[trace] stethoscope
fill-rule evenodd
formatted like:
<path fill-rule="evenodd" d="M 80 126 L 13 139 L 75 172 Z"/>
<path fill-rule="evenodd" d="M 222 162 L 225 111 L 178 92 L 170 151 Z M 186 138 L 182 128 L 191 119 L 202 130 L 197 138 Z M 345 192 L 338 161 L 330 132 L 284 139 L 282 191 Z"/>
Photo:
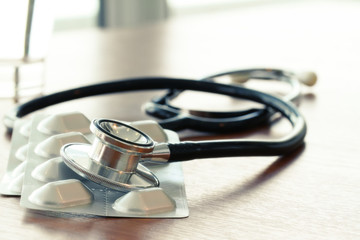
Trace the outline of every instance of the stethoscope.
<path fill-rule="evenodd" d="M 262 122 L 270 117 L 273 113 L 278 112 L 290 122 L 293 128 L 286 137 L 274 140 L 231 140 L 185 141 L 177 143 L 158 143 L 152 140 L 150 136 L 124 122 L 110 119 L 96 119 L 92 121 L 90 129 L 96 137 L 91 145 L 74 143 L 63 146 L 61 153 L 66 164 L 77 173 L 95 182 L 117 190 L 128 190 L 158 186 L 159 182 L 156 177 L 139 163 L 146 161 L 158 163 L 167 163 L 197 159 L 242 156 L 270 156 L 283 155 L 294 150 L 303 144 L 306 133 L 306 122 L 295 106 L 289 100 L 295 99 L 299 92 L 299 76 L 285 71 L 270 69 L 250 69 L 246 70 L 218 74 L 202 80 L 194 80 L 158 77 L 136 78 L 107 82 L 68 90 L 40 97 L 20 105 L 4 118 L 4 123 L 11 132 L 14 120 L 35 111 L 58 103 L 89 96 L 127 91 L 173 89 L 164 96 L 151 102 L 146 106 L 146 111 L 165 120 L 158 123 L 163 127 L 174 130 L 199 127 L 203 130 L 225 130 L 241 128 L 254 125 L 253 120 L 257 123 Z M 187 114 L 170 104 L 169 100 L 184 90 L 190 90 L 222 94 L 233 97 L 250 100 L 264 105 L 266 108 L 235 112 L 219 113 L 210 112 L 207 117 Z M 227 75 L 236 80 L 246 81 L 251 78 L 280 80 L 287 82 L 292 86 L 292 90 L 284 99 L 258 91 L 231 84 L 223 84 L 210 80 L 223 75 Z M 147 180 L 147 184 L 139 184 L 131 182 L 131 176 L 140 175 Z M 301 81 L 311 85 L 316 80 L 316 76 L 311 73 Z M 210 127 L 203 127 L 206 123 Z"/>
<path fill-rule="evenodd" d="M 144 108 L 147 114 L 161 119 L 161 125 L 165 128 L 176 130 L 180 130 L 186 128 L 205 131 L 219 132 L 240 130 L 258 125 L 268 120 L 270 116 L 275 112 L 268 108 L 253 108 L 241 111 L 228 111 L 224 112 L 214 111 L 184 110 L 172 105 L 171 101 L 183 91 L 172 89 L 162 96 L 152 99 L 152 101 L 145 104 Z M 203 81 L 213 81 L 221 83 L 221 78 L 226 77 L 228 84 L 243 84 L 251 79 L 268 80 L 274 80 L 284 82 L 290 85 L 290 90 L 282 99 L 289 101 L 294 101 L 299 97 L 301 89 L 300 85 L 301 83 L 308 86 L 312 86 L 316 83 L 317 77 L 313 72 L 304 72 L 296 74 L 295 73 L 276 69 L 247 69 L 221 73 L 201 79 Z"/>

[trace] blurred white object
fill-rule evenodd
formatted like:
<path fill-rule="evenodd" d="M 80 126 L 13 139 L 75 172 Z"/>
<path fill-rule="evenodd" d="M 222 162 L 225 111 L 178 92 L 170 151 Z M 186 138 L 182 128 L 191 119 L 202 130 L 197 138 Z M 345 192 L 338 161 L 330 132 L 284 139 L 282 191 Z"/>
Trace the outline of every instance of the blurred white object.
<path fill-rule="evenodd" d="M 1 34 L 0 45 L 0 97 L 13 97 L 16 102 L 21 95 L 37 94 L 41 92 L 44 81 L 44 63 L 48 50 L 53 25 L 51 1 L 43 0 L 16 0 L 8 1 L 0 0 L 0 30 Z"/>

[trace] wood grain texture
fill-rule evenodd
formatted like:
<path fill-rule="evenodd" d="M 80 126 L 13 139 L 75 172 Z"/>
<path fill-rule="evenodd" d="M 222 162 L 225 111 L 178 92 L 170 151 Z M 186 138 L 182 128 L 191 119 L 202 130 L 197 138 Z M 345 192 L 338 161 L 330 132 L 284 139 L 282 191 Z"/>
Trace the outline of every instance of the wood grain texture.
<path fill-rule="evenodd" d="M 360 50 L 360 3 L 355 1 L 309 1 L 304 2 L 268 4 L 256 7 L 250 7 L 171 20 L 161 24 L 134 29 L 88 30 L 55 34 L 48 63 L 46 92 L 50 92 L 100 81 L 127 77 L 155 75 L 199 78 L 221 71 L 250 67 L 274 67 L 296 70 L 314 70 L 319 75 L 319 83 L 312 89 L 304 87 L 299 108 L 307 120 L 308 132 L 305 146 L 289 156 L 209 159 L 183 163 L 190 217 L 183 219 L 126 219 L 65 215 L 58 216 L 54 213 L 22 210 L 16 197 L 0 197 L 0 239 L 206 239 L 360 239 L 360 130 L 359 91 L 360 83 L 358 75 Z M 135 120 L 148 118 L 141 110 L 142 104 L 160 92 L 130 93 L 78 100 L 49 108 L 48 112 L 68 110 L 81 110 L 90 117 L 109 117 L 127 120 Z M 280 137 L 290 129 L 286 122 L 280 121 L 270 128 L 265 126 L 258 129 L 239 134 L 235 133 L 216 137 Z M 0 137 L 1 149 L 0 175 L 5 172 L 7 156 L 10 148 L 9 137 L 4 134 Z M 207 134 L 184 130 L 180 135 L 185 139 L 199 139 L 208 138 Z M 9 100 L 0 100 L 1 114 L 13 107 Z M 4 132 L 4 127 L 0 125 L 0 131 Z"/>

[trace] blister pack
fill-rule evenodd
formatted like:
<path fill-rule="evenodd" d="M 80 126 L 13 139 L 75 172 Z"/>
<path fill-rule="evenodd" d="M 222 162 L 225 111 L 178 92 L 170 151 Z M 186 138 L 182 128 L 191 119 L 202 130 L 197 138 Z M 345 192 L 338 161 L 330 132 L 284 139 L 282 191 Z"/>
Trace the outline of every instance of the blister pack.
<path fill-rule="evenodd" d="M 79 143 L 90 144 L 94 137 L 89 129 L 90 121 L 80 113 L 69 113 L 47 116 L 36 115 L 32 121 L 29 140 L 26 146 L 25 161 L 26 165 L 22 174 L 24 179 L 22 187 L 20 204 L 26 208 L 79 214 L 89 214 L 101 216 L 122 217 L 175 218 L 187 217 L 189 213 L 186 199 L 183 175 L 181 163 L 164 164 L 144 163 L 138 163 L 139 170 L 149 170 L 159 179 L 160 186 L 130 191 L 120 191 L 105 187 L 80 176 L 67 166 L 60 155 L 60 148 L 67 143 Z M 147 134 L 158 142 L 178 142 L 179 138 L 175 132 L 163 129 L 154 121 L 141 121 L 129 123 Z M 13 176 L 16 167 L 12 166 L 6 174 Z M 140 182 L 145 180 L 137 176 L 134 181 Z M 20 131 L 15 126 L 14 133 Z"/>
<path fill-rule="evenodd" d="M 42 138 L 62 133 L 67 133 L 75 131 L 77 132 L 86 134 L 89 139 L 93 137 L 88 127 L 85 127 L 90 124 L 90 120 L 88 119 L 82 114 L 78 112 L 74 112 L 70 113 L 65 113 L 48 116 L 47 118 L 38 116 L 38 118 L 45 118 L 35 129 L 35 131 L 32 130 L 32 119 L 20 119 L 15 122 L 12 135 L 11 146 L 6 172 L 0 183 L 0 195 L 20 196 L 22 190 L 25 171 L 28 160 L 29 139 L 32 132 L 36 133 L 36 137 L 43 136 Z"/>
<path fill-rule="evenodd" d="M 31 127 L 31 120 L 18 120 L 15 124 L 11 142 L 11 147 L 7 167 L 5 174 L 2 178 L 0 185 L 0 194 L 5 195 L 16 196 L 20 196 L 22 190 L 25 168 L 27 161 L 28 140 L 29 138 Z"/>

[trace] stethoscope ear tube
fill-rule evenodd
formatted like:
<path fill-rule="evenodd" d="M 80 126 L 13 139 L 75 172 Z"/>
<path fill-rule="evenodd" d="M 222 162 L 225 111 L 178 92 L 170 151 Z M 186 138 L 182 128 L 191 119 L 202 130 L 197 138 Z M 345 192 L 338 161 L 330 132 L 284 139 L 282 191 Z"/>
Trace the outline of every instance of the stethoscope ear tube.
<path fill-rule="evenodd" d="M 187 129 L 191 129 L 203 131 L 220 132 L 232 132 L 251 128 L 267 122 L 274 112 L 269 108 L 264 107 L 233 111 L 203 111 L 196 109 L 181 109 L 172 104 L 173 99 L 182 94 L 182 90 L 176 89 L 170 89 L 167 93 L 162 96 L 154 98 L 143 107 L 146 113 L 159 119 L 163 127 L 178 130 Z M 316 80 L 316 75 L 310 72 L 296 73 L 277 69 L 265 68 L 255 68 L 253 69 L 246 69 L 224 72 L 201 79 L 200 81 L 205 81 L 223 83 L 234 85 L 243 84 L 254 79 L 261 80 L 272 80 L 285 83 L 290 87 L 289 91 L 280 98 L 289 101 L 296 101 L 300 94 L 300 82 L 308 84 L 313 84 Z"/>
<path fill-rule="evenodd" d="M 231 132 L 245 130 L 259 125 L 268 121 L 274 111 L 268 108 L 258 109 L 250 109 L 241 111 L 227 112 L 206 112 L 201 116 L 191 115 L 185 112 L 181 109 L 175 109 L 165 104 L 159 104 L 155 102 L 149 102 L 144 105 L 146 113 L 160 119 L 159 123 L 163 128 L 170 129 L 177 131 L 185 129 L 191 129 L 200 131 L 221 132 Z M 211 117 L 206 116 L 211 114 Z"/>

